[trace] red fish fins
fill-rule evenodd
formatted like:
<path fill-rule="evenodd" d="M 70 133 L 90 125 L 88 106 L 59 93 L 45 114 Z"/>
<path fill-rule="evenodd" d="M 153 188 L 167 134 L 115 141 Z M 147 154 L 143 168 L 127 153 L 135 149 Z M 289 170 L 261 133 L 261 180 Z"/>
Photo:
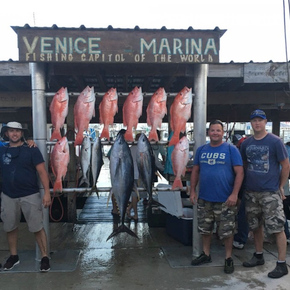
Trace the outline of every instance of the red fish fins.
<path fill-rule="evenodd" d="M 172 186 L 172 190 L 175 189 L 182 189 L 183 187 L 183 186 L 182 182 L 180 178 L 175 178 L 175 179 Z"/>
<path fill-rule="evenodd" d="M 149 133 L 148 140 L 150 141 L 154 141 L 158 142 L 159 140 L 158 135 L 156 130 L 152 130 L 151 128 L 151 131 Z"/>
<path fill-rule="evenodd" d="M 59 130 L 53 130 L 50 140 L 52 141 L 53 140 L 60 140 L 62 137 Z"/>
<path fill-rule="evenodd" d="M 130 130 L 127 129 L 124 135 L 124 139 L 127 141 L 132 142 L 134 142 L 134 139 L 132 129 L 131 130 L 129 129 Z"/>
<path fill-rule="evenodd" d="M 83 140 L 83 132 L 78 132 L 75 139 L 74 146 L 81 145 Z"/>
<path fill-rule="evenodd" d="M 53 191 L 54 193 L 58 192 L 62 192 L 63 189 L 62 184 L 62 180 L 56 180 L 54 184 Z"/>
<path fill-rule="evenodd" d="M 175 133 L 175 131 L 172 137 L 169 142 L 168 146 L 176 145 L 179 141 L 179 137 L 177 133 L 179 132 Z"/>
<path fill-rule="evenodd" d="M 105 139 L 110 140 L 109 132 L 109 128 L 108 127 L 104 127 L 100 136 L 100 138 L 107 138 Z"/>

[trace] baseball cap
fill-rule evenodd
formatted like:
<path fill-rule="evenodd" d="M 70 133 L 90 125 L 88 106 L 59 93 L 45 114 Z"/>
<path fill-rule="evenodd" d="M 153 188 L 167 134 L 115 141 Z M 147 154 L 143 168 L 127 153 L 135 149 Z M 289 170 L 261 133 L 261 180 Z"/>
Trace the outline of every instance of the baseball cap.
<path fill-rule="evenodd" d="M 258 110 L 254 110 L 251 114 L 250 117 L 251 121 L 252 119 L 257 117 L 259 118 L 266 119 L 266 115 L 264 111 L 257 109 Z"/>

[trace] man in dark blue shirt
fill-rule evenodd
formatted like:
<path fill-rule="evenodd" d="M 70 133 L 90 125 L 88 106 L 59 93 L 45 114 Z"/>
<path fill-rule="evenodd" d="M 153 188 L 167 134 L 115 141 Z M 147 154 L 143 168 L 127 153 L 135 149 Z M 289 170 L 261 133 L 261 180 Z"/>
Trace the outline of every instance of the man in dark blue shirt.
<path fill-rule="evenodd" d="M 34 147 L 30 148 L 25 141 L 24 136 L 27 130 L 23 128 L 21 124 L 17 122 L 9 122 L 7 125 L 2 127 L 0 136 L 5 140 L 9 142 L 0 148 L 0 165 L 2 181 L 1 206 L 1 218 L 3 222 L 3 227 L 6 232 L 10 251 L 10 256 L 3 266 L 4 270 L 10 270 L 20 262 L 17 252 L 17 234 L 22 211 L 28 225 L 29 231 L 34 233 L 42 256 L 40 267 L 40 271 L 45 272 L 50 270 L 49 260 L 47 252 L 47 239 L 45 231 L 43 227 L 43 213 L 42 206 L 47 207 L 51 205 L 51 200 L 48 175 L 42 155 L 38 148 Z M 45 192 L 42 200 L 39 191 L 37 172 L 39 176 Z"/>
<path fill-rule="evenodd" d="M 269 278 L 279 278 L 289 273 L 286 262 L 286 238 L 284 230 L 285 218 L 283 208 L 284 190 L 283 185 L 288 181 L 289 171 L 289 161 L 286 149 L 279 137 L 267 132 L 266 127 L 267 121 L 265 112 L 261 110 L 256 110 L 251 113 L 250 119 L 254 135 L 246 139 L 241 145 L 241 153 L 245 166 L 245 206 L 249 229 L 253 231 L 255 248 L 256 251 L 250 260 L 243 263 L 243 267 L 252 267 L 264 264 L 263 249 L 263 240 L 264 236 L 263 231 L 264 226 L 267 233 L 275 235 L 278 252 L 278 260 L 275 269 L 267 274 Z"/>

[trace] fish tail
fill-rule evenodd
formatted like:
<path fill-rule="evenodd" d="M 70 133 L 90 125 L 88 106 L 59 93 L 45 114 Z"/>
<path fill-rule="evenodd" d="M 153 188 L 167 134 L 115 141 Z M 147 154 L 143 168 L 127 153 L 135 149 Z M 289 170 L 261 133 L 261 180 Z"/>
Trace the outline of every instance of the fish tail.
<path fill-rule="evenodd" d="M 183 186 L 182 182 L 180 178 L 175 178 L 175 180 L 174 181 L 171 189 L 182 189 L 183 187 Z"/>
<path fill-rule="evenodd" d="M 157 136 L 157 131 L 155 130 L 150 129 L 152 130 L 149 132 L 148 140 L 150 141 L 155 140 L 155 141 L 159 141 L 158 134 Z"/>
<path fill-rule="evenodd" d="M 121 232 L 125 232 L 134 237 L 138 239 L 138 236 L 131 230 L 126 226 L 123 224 L 122 224 L 110 234 L 106 241 L 107 241 L 113 237 L 121 233 Z"/>
<path fill-rule="evenodd" d="M 179 138 L 177 134 L 174 133 L 170 141 L 169 142 L 168 146 L 175 145 L 179 142 Z"/>
<path fill-rule="evenodd" d="M 108 127 L 104 127 L 100 136 L 100 138 L 107 138 L 105 139 L 110 140 L 109 131 Z"/>
<path fill-rule="evenodd" d="M 54 193 L 58 192 L 62 192 L 63 188 L 62 187 L 62 180 L 60 179 L 58 180 L 56 180 L 54 184 L 53 191 Z"/>
<path fill-rule="evenodd" d="M 59 130 L 54 130 L 52 133 L 50 140 L 50 141 L 55 140 L 60 140 L 62 137 Z"/>
<path fill-rule="evenodd" d="M 99 195 L 98 190 L 96 186 L 93 186 L 90 191 L 90 196 L 93 192 L 97 192 L 96 193 L 99 199 Z"/>
<path fill-rule="evenodd" d="M 89 181 L 87 177 L 85 176 L 83 176 L 79 183 L 79 185 L 85 184 L 85 186 L 86 184 L 88 188 L 90 184 L 89 185 Z"/>
<path fill-rule="evenodd" d="M 74 146 L 81 145 L 82 145 L 83 137 L 83 133 L 80 134 L 79 132 L 76 136 L 74 144 Z"/>
<path fill-rule="evenodd" d="M 132 142 L 134 142 L 133 134 L 132 131 L 127 129 L 124 135 L 124 139 L 127 141 Z"/>

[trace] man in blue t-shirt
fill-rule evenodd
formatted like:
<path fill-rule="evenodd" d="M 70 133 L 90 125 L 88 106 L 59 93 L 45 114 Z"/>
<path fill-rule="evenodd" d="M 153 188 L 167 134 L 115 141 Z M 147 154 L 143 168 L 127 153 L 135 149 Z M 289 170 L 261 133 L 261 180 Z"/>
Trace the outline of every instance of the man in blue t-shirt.
<path fill-rule="evenodd" d="M 203 250 L 200 256 L 192 260 L 191 265 L 198 265 L 211 262 L 210 247 L 212 234 L 214 229 L 214 224 L 217 223 L 218 235 L 224 242 L 225 248 L 225 261 L 224 272 L 229 274 L 234 272 L 234 266 L 232 256 L 232 249 L 233 237 L 235 230 L 235 223 L 237 212 L 237 204 L 238 194 L 244 177 L 243 170 L 243 165 L 240 153 L 235 146 L 223 142 L 224 129 L 222 121 L 216 120 L 210 123 L 208 134 L 210 138 L 210 143 L 199 147 L 195 155 L 191 177 L 190 199 L 193 204 L 197 203 L 198 229 L 202 236 Z M 199 195 L 195 190 L 199 182 Z"/>
<path fill-rule="evenodd" d="M 15 265 L 19 264 L 19 257 L 17 253 L 17 237 L 18 227 L 22 212 L 28 225 L 29 231 L 35 234 L 36 241 L 39 247 L 42 257 L 40 265 L 40 271 L 45 272 L 50 270 L 49 260 L 47 250 L 47 239 L 45 231 L 43 227 L 43 215 L 42 206 L 46 207 L 50 206 L 51 202 L 48 174 L 45 167 L 43 156 L 37 147 L 30 148 L 25 141 L 24 136 L 27 130 L 23 128 L 21 124 L 17 122 L 10 122 L 2 127 L 0 135 L 8 143 L 0 148 L 0 167 L 2 180 L 1 207 L 1 216 L 4 230 L 7 234 L 7 238 L 10 252 L 10 256 L 7 260 L 3 267 L 4 270 L 11 270 Z M 44 194 L 43 198 L 40 197 L 37 173 L 44 188 Z"/>
<path fill-rule="evenodd" d="M 253 231 L 255 248 L 256 251 L 250 260 L 243 263 L 243 267 L 253 267 L 258 265 L 262 265 L 265 263 L 263 255 L 263 227 L 270 234 L 274 234 L 276 238 L 276 242 L 278 250 L 278 260 L 275 269 L 267 274 L 269 278 L 279 278 L 289 273 L 288 272 L 286 261 L 286 250 L 287 246 L 285 233 L 284 231 L 285 217 L 283 209 L 284 189 L 283 187 L 288 179 L 289 173 L 289 161 L 286 149 L 280 138 L 266 131 L 266 127 L 267 121 L 265 112 L 261 110 L 256 110 L 251 113 L 250 119 L 254 135 L 244 141 L 241 146 L 241 153 L 245 166 L 245 174 L 246 178 L 245 187 L 245 206 L 249 229 Z"/>

